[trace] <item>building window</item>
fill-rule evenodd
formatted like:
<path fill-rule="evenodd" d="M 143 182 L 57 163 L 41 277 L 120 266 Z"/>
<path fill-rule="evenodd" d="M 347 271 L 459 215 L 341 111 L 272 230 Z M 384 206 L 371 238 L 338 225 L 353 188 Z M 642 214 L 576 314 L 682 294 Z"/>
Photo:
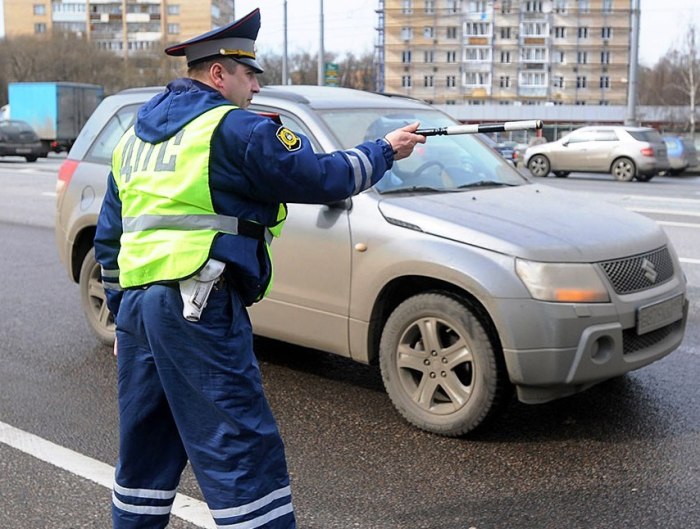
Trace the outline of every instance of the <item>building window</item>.
<path fill-rule="evenodd" d="M 547 24 L 540 22 L 523 22 L 521 26 L 523 36 L 541 36 L 548 33 Z"/>
<path fill-rule="evenodd" d="M 477 87 L 490 85 L 490 74 L 487 72 L 465 72 L 463 75 L 464 85 L 470 87 L 476 86 Z"/>
<path fill-rule="evenodd" d="M 602 12 L 607 14 L 612 13 L 613 9 L 613 0 L 603 0 L 602 11 Z"/>
<path fill-rule="evenodd" d="M 180 14 L 180 5 L 178 4 L 168 4 L 167 9 L 167 14 L 171 16 L 175 16 Z"/>
<path fill-rule="evenodd" d="M 425 77 L 424 75 L 424 87 L 433 87 L 434 85 L 434 76 L 430 75 L 426 75 Z"/>
<path fill-rule="evenodd" d="M 448 0 L 447 3 L 447 7 L 448 13 L 454 14 L 459 12 L 459 5 L 461 0 Z"/>
<path fill-rule="evenodd" d="M 42 16 L 46 14 L 46 6 L 43 4 L 34 4 L 33 7 L 33 14 L 38 16 Z"/>
<path fill-rule="evenodd" d="M 586 88 L 587 86 L 587 80 L 586 76 L 577 76 L 576 81 L 576 88 Z"/>
<path fill-rule="evenodd" d="M 501 5 L 501 14 L 510 14 L 512 10 L 512 0 L 502 0 Z"/>
<path fill-rule="evenodd" d="M 412 54 L 410 50 L 405 50 L 403 51 L 402 52 L 402 63 L 409 63 L 411 62 Z"/>
<path fill-rule="evenodd" d="M 425 13 L 432 14 L 435 12 L 435 1 L 433 0 L 425 0 Z"/>
<path fill-rule="evenodd" d="M 578 0 L 578 9 L 580 13 L 589 13 L 590 11 L 590 0 Z"/>
<path fill-rule="evenodd" d="M 464 60 L 472 62 L 490 62 L 491 58 L 491 48 L 483 47 L 469 47 L 464 50 Z"/>
<path fill-rule="evenodd" d="M 172 35 L 181 33 L 180 32 L 180 25 L 177 23 L 169 23 L 167 24 L 168 34 Z"/>
<path fill-rule="evenodd" d="M 491 27 L 489 23 L 475 22 L 469 22 L 465 24 L 465 35 L 470 36 L 489 36 L 491 33 Z"/>
<path fill-rule="evenodd" d="M 546 86 L 546 74 L 543 72 L 524 72 L 520 74 L 520 85 L 530 87 L 542 87 Z"/>
<path fill-rule="evenodd" d="M 503 63 L 511 63 L 511 52 L 509 51 L 501 51 L 500 56 L 500 62 Z"/>
<path fill-rule="evenodd" d="M 611 60 L 611 52 L 607 51 L 602 51 L 601 54 L 601 64 L 610 64 Z"/>
<path fill-rule="evenodd" d="M 553 87 L 562 89 L 565 88 L 565 81 L 563 76 L 554 76 L 553 79 Z"/>
<path fill-rule="evenodd" d="M 425 38 L 434 38 L 434 29 L 431 25 L 430 27 L 424 27 L 424 29 L 423 34 Z"/>
<path fill-rule="evenodd" d="M 523 62 L 547 62 L 547 49 L 545 48 L 525 47 L 520 49 L 520 57 Z"/>
<path fill-rule="evenodd" d="M 566 55 L 565 51 L 555 51 L 554 54 L 554 62 L 561 64 L 566 64 Z"/>
<path fill-rule="evenodd" d="M 470 0 L 467 7 L 467 12 L 474 13 L 482 13 L 486 12 L 487 4 L 486 0 Z"/>
<path fill-rule="evenodd" d="M 577 33 L 579 39 L 584 39 L 588 38 L 588 27 L 579 27 Z"/>
<path fill-rule="evenodd" d="M 601 30 L 601 37 L 604 39 L 608 39 L 612 38 L 612 27 L 602 27 Z"/>
<path fill-rule="evenodd" d="M 456 87 L 456 76 L 452 75 L 448 75 L 446 78 L 446 85 L 448 88 L 452 88 Z"/>
<path fill-rule="evenodd" d="M 412 12 L 412 0 L 403 0 L 402 5 L 402 13 L 405 14 L 411 14 Z"/>
<path fill-rule="evenodd" d="M 501 76 L 499 82 L 500 87 L 503 88 L 510 88 L 511 85 L 509 76 Z"/>
<path fill-rule="evenodd" d="M 410 88 L 412 85 L 411 80 L 411 76 L 409 75 L 405 75 L 403 76 L 402 77 L 402 87 L 405 88 Z"/>
<path fill-rule="evenodd" d="M 411 27 L 403 27 L 401 31 L 401 36 L 402 40 L 406 41 L 411 40 L 413 35 L 413 31 Z"/>
<path fill-rule="evenodd" d="M 585 106 L 586 104 L 586 102 L 585 101 L 577 100 L 576 102 L 575 100 L 575 105 L 580 106 Z"/>
<path fill-rule="evenodd" d="M 510 39 L 511 37 L 511 27 L 501 27 L 500 33 L 501 37 L 501 39 Z"/>
<path fill-rule="evenodd" d="M 603 89 L 609 89 L 610 87 L 610 80 L 609 76 L 601 76 L 600 79 L 600 88 Z"/>
<path fill-rule="evenodd" d="M 599 105 L 603 106 L 607 106 L 609 105 L 609 101 L 605 100 L 600 100 L 599 103 Z"/>
<path fill-rule="evenodd" d="M 554 0 L 554 4 L 553 8 L 555 13 L 557 13 L 561 14 L 566 13 L 567 9 L 567 0 Z"/>
<path fill-rule="evenodd" d="M 447 105 L 455 105 L 457 104 L 456 100 L 449 99 L 445 101 L 446 106 Z"/>
<path fill-rule="evenodd" d="M 455 51 L 447 51 L 446 54 L 446 62 L 449 63 L 453 63 L 457 62 L 457 52 Z"/>
<path fill-rule="evenodd" d="M 587 57 L 588 53 L 584 51 L 580 51 L 578 52 L 577 53 L 577 64 L 587 64 Z"/>
<path fill-rule="evenodd" d="M 427 63 L 433 63 L 434 61 L 434 51 L 430 50 L 428 50 L 424 52 L 424 62 Z"/>
<path fill-rule="evenodd" d="M 34 33 L 37 34 L 41 34 L 46 33 L 47 29 L 47 27 L 45 23 L 37 23 L 35 24 L 34 25 Z"/>
<path fill-rule="evenodd" d="M 543 0 L 531 0 L 525 2 L 525 11 L 528 12 L 536 12 L 541 13 L 543 9 Z"/>
<path fill-rule="evenodd" d="M 555 32 L 555 38 L 565 38 L 566 36 L 566 27 L 556 27 L 554 28 Z"/>
<path fill-rule="evenodd" d="M 457 37 L 457 27 L 447 27 L 446 30 L 446 35 L 448 39 L 456 39 Z"/>

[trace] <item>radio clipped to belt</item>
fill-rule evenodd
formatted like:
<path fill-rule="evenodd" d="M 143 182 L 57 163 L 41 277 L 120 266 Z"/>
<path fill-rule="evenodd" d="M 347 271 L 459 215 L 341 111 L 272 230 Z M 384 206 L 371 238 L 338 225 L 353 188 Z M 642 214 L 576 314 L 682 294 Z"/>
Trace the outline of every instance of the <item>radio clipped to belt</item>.
<path fill-rule="evenodd" d="M 206 306 L 210 293 L 216 282 L 223 273 L 225 267 L 225 263 L 214 259 L 209 259 L 203 268 L 194 276 L 188 279 L 178 282 L 183 303 L 183 317 L 187 320 L 193 322 L 199 321 L 202 312 Z"/>

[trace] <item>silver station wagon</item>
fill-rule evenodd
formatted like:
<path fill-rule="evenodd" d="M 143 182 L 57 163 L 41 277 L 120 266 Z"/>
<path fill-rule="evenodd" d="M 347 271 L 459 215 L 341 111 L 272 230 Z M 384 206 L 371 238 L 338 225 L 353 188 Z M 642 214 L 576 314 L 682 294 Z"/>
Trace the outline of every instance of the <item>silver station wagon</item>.
<path fill-rule="evenodd" d="M 522 402 L 539 403 L 566 396 L 658 360 L 677 348 L 683 339 L 687 313 L 686 282 L 673 247 L 656 222 L 631 212 L 530 181 L 474 135 L 431 137 L 408 158 L 398 162 L 377 186 L 349 200 L 323 205 L 291 205 L 283 236 L 274 242 L 275 282 L 270 297 L 250 308 L 256 334 L 352 358 L 359 362 L 379 365 L 387 393 L 402 416 L 416 426 L 438 434 L 456 436 L 473 430 L 515 393 Z M 79 283 L 85 314 L 93 330 L 105 343 L 113 340 L 113 321 L 107 309 L 92 248 L 95 226 L 107 179 L 111 152 L 121 133 L 131 124 L 138 107 L 158 89 L 131 89 L 105 99 L 84 128 L 59 173 L 56 233 L 59 252 L 71 279 Z M 365 140 L 377 138 L 400 125 L 419 120 L 426 129 L 456 124 L 450 117 L 417 100 L 328 87 L 265 87 L 250 107 L 309 137 L 318 153 L 350 148 Z"/>

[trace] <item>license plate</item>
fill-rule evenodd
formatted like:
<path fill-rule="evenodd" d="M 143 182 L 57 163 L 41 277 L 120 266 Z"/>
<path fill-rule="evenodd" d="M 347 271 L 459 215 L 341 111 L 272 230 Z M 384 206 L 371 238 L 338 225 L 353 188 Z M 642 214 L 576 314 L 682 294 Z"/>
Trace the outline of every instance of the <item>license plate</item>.
<path fill-rule="evenodd" d="M 17 148 L 16 151 L 17 154 L 27 154 L 31 153 L 31 149 L 29 148 Z"/>
<path fill-rule="evenodd" d="M 639 308 L 637 316 L 637 333 L 641 335 L 665 326 L 678 320 L 683 317 L 684 295 L 677 296 L 654 304 Z"/>

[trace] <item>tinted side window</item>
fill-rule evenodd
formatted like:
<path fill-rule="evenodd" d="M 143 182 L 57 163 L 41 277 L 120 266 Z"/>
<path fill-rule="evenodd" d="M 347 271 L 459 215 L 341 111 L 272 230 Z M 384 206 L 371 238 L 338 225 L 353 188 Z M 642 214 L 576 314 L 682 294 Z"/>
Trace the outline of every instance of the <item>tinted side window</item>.
<path fill-rule="evenodd" d="M 121 137 L 128 128 L 133 124 L 138 110 L 142 104 L 141 103 L 123 107 L 111 118 L 100 132 L 88 151 L 85 157 L 87 161 L 106 164 L 111 164 L 112 152 Z"/>
<path fill-rule="evenodd" d="M 573 132 L 569 138 L 568 143 L 578 143 L 592 141 L 594 140 L 594 133 L 591 131 L 580 131 L 578 132 Z"/>
<path fill-rule="evenodd" d="M 618 141 L 617 135 L 614 130 L 596 130 L 595 133 L 595 141 Z"/>

